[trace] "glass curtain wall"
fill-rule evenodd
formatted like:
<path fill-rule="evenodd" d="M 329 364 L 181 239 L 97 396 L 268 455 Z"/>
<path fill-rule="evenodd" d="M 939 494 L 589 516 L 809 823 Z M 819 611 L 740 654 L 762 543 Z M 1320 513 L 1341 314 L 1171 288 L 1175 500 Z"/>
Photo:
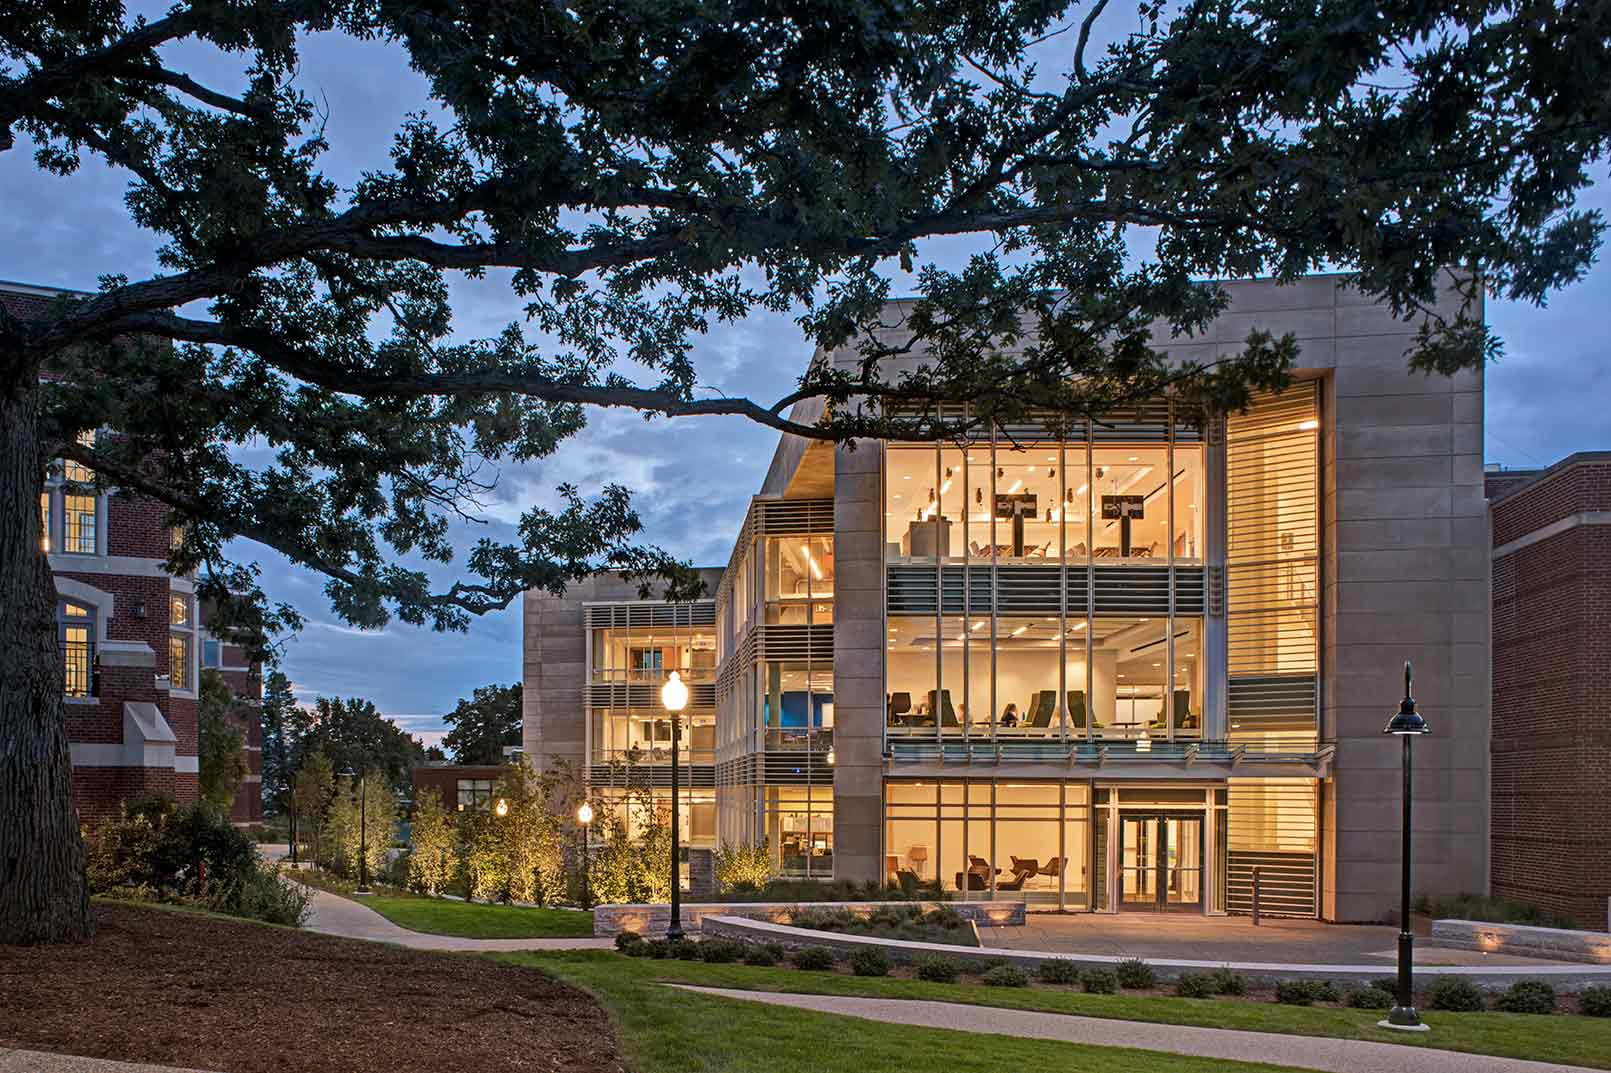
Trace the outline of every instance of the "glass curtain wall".
<path fill-rule="evenodd" d="M 980 780 L 932 782 L 891 781 L 885 784 L 885 879 L 895 885 L 938 881 L 944 889 L 975 899 L 996 897 L 1064 908 L 1086 908 L 1088 900 L 1090 852 L 1090 792 L 1086 782 Z"/>
<path fill-rule="evenodd" d="M 834 811 L 831 781 L 822 785 L 761 787 L 763 820 L 766 842 L 773 859 L 773 870 L 780 875 L 802 878 L 831 879 L 833 872 L 833 827 Z"/>
<path fill-rule="evenodd" d="M 616 703 L 592 708 L 593 755 L 595 763 L 670 763 L 671 720 L 659 701 L 659 689 L 672 669 L 692 686 L 715 681 L 715 633 L 711 627 L 663 626 L 598 629 L 592 631 L 591 682 L 626 688 L 610 692 Z M 682 755 L 685 762 L 705 764 L 715 763 L 715 713 L 708 700 L 700 701 L 697 689 L 682 717 Z"/>
<path fill-rule="evenodd" d="M 893 603 L 887 621 L 886 733 L 893 738 L 974 738 L 1194 737 L 1202 735 L 1202 624 L 1199 616 L 1167 613 L 1146 618 L 1093 615 L 1086 610 L 1090 593 L 1122 591 L 1132 576 L 1137 586 L 1167 586 L 1173 569 L 1202 569 L 1203 461 L 1200 444 L 1176 442 L 1171 432 L 1161 444 L 1089 444 L 1091 427 L 1083 437 L 1060 442 L 1029 442 L 1002 437 L 961 447 L 890 443 L 885 454 L 885 559 L 907 593 L 916 592 L 932 610 L 915 615 Z"/>

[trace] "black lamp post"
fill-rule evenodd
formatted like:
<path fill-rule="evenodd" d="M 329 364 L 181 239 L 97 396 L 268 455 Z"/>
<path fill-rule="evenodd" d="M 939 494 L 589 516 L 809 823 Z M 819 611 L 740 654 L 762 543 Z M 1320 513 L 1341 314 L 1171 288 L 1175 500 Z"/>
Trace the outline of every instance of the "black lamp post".
<path fill-rule="evenodd" d="M 672 670 L 661 691 L 662 703 L 671 715 L 671 858 L 670 919 L 666 934 L 667 940 L 676 940 L 684 937 L 680 919 L 680 860 L 679 768 L 680 724 L 679 715 L 688 702 L 689 694 L 677 671 Z"/>
<path fill-rule="evenodd" d="M 1426 1031 L 1430 1028 L 1421 1021 L 1413 1003 L 1413 939 L 1410 916 L 1412 799 L 1412 742 L 1414 738 L 1429 733 L 1430 727 L 1417 711 L 1411 694 L 1412 670 L 1410 663 L 1406 662 L 1404 673 L 1405 693 L 1399 710 L 1387 724 L 1384 733 L 1401 737 L 1403 743 L 1402 764 L 1401 896 L 1400 913 L 1401 930 L 1397 941 L 1397 1002 L 1386 1019 L 1377 1023 L 1382 1027 L 1410 1031 Z"/>
<path fill-rule="evenodd" d="M 366 782 L 367 768 L 357 773 L 358 781 L 358 794 L 360 801 L 360 844 L 359 879 L 354 894 L 372 894 L 369 886 L 367 866 Z M 355 774 L 350 766 L 341 774 L 350 779 Z"/>

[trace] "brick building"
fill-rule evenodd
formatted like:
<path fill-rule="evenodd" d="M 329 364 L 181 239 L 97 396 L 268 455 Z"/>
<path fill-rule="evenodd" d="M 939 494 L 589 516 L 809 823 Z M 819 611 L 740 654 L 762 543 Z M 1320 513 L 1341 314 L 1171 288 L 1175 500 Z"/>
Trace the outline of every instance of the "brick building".
<path fill-rule="evenodd" d="M 223 663 L 230 648 L 211 638 L 202 625 L 192 578 L 170 576 L 164 568 L 172 537 L 163 504 L 112 488 L 97 494 L 81 494 L 67 482 L 91 480 L 89 473 L 72 463 L 53 468 L 39 501 L 41 532 L 58 592 L 57 627 L 65 671 L 66 717 L 73 769 L 73 792 L 81 818 L 90 823 L 111 815 L 122 799 L 142 793 L 163 793 L 185 804 L 198 797 L 197 701 L 200 672 L 213 652 L 220 668 L 231 672 L 248 697 L 258 697 L 256 672 L 235 652 L 233 669 Z M 62 290 L 0 281 L 0 308 L 20 319 L 43 316 Z M 260 733 L 250 706 L 244 706 L 240 717 L 247 730 L 249 770 L 259 773 Z M 261 816 L 256 792 L 244 792 L 237 798 L 236 819 L 246 821 Z"/>
<path fill-rule="evenodd" d="M 411 769 L 412 800 L 418 802 L 423 792 L 435 791 L 443 804 L 449 811 L 489 811 L 492 807 L 492 790 L 506 770 L 506 765 L 463 765 L 447 763 L 428 763 Z"/>
<path fill-rule="evenodd" d="M 1607 774 L 1611 767 L 1611 452 L 1576 453 L 1544 470 L 1490 472 L 1487 476 L 1493 543 L 1492 892 L 1573 915 L 1584 927 L 1606 927 L 1611 886 L 1611 795 L 1607 795 Z"/>

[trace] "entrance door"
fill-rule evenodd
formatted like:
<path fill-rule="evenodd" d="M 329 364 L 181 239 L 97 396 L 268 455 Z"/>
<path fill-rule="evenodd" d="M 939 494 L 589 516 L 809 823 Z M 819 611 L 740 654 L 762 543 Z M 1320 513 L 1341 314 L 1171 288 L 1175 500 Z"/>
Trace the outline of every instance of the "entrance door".
<path fill-rule="evenodd" d="M 1120 816 L 1120 905 L 1124 909 L 1179 910 L 1202 910 L 1202 818 L 1200 814 L 1124 813 Z"/>

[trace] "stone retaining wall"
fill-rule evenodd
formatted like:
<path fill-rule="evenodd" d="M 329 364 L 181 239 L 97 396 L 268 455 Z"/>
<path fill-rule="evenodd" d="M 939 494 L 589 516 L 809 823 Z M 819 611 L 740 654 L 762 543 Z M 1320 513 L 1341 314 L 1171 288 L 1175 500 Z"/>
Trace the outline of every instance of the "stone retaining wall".
<path fill-rule="evenodd" d="M 910 962 L 924 956 L 940 955 L 971 966 L 1009 962 L 1033 974 L 1047 961 L 1064 960 L 1086 967 L 1112 969 L 1122 958 L 1117 956 L 1064 953 L 926 943 L 810 930 L 740 917 L 708 914 L 703 921 L 703 935 L 752 942 L 777 943 L 790 950 L 808 946 L 828 947 L 845 955 L 869 946 L 881 948 L 893 962 Z M 1344 965 L 1216 962 L 1178 959 L 1146 959 L 1161 981 L 1170 981 L 1187 972 L 1205 972 L 1220 968 L 1235 969 L 1255 984 L 1270 985 L 1286 980 L 1329 980 L 1341 988 L 1362 987 L 1372 981 L 1393 975 L 1393 965 Z M 1416 971 L 1417 989 L 1423 989 L 1440 976 L 1459 976 L 1485 989 L 1498 990 L 1524 978 L 1548 981 L 1558 992 L 1574 993 L 1588 986 L 1611 986 L 1611 968 L 1568 965 L 1533 966 L 1459 966 L 1419 967 Z"/>
<path fill-rule="evenodd" d="M 1554 960 L 1596 964 L 1611 964 L 1611 933 L 1582 931 L 1453 919 L 1433 921 L 1431 934 L 1433 941 L 1444 946 L 1524 956 L 1532 955 Z"/>
<path fill-rule="evenodd" d="M 682 926 L 687 935 L 701 934 L 703 919 L 712 916 L 723 915 L 786 924 L 801 910 L 847 910 L 864 917 L 881 906 L 918 906 L 926 911 L 942 907 L 953 909 L 972 923 L 993 926 L 1023 926 L 1027 910 L 1024 902 L 980 902 L 976 901 L 926 902 L 830 902 L 704 903 L 684 904 L 681 908 Z M 655 937 L 663 935 L 669 923 L 669 906 L 664 904 L 608 904 L 594 907 L 594 935 L 611 938 L 624 929 Z"/>

